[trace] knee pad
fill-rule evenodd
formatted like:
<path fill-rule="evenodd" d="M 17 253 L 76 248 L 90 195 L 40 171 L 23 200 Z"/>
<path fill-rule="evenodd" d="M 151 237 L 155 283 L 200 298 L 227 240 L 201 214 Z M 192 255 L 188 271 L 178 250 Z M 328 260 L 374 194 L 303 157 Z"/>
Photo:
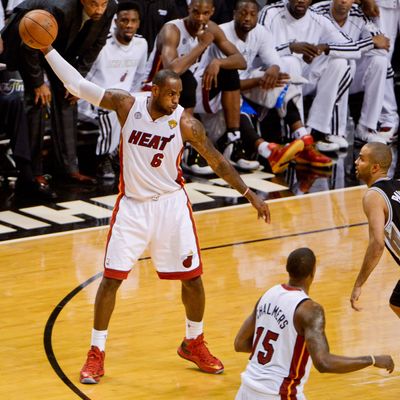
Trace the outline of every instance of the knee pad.
<path fill-rule="evenodd" d="M 225 69 L 221 68 L 219 73 L 218 76 L 218 86 L 220 86 L 221 91 L 231 91 L 240 90 L 240 81 L 238 71 L 234 69 L 232 70 Z"/>
<path fill-rule="evenodd" d="M 182 107 L 187 108 L 194 108 L 196 104 L 196 94 L 197 82 L 193 74 L 190 70 L 188 70 L 180 76 L 182 83 L 182 91 L 179 103 Z"/>
<path fill-rule="evenodd" d="M 397 307 L 400 307 L 400 281 L 398 281 L 398 282 L 394 289 L 390 298 L 390 304 Z"/>

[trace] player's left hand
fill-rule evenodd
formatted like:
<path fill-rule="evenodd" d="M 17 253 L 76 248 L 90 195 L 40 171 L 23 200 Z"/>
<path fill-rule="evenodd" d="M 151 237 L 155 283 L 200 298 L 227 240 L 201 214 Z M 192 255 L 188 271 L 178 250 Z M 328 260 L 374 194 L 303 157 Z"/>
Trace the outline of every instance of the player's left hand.
<path fill-rule="evenodd" d="M 361 287 L 359 286 L 354 286 L 353 290 L 352 291 L 350 299 L 351 305 L 352 308 L 357 311 L 361 311 L 363 309 L 355 304 L 358 300 L 361 294 Z"/>
<path fill-rule="evenodd" d="M 256 194 L 251 190 L 249 190 L 248 195 L 247 193 L 246 197 L 252 205 L 257 210 L 258 214 L 258 219 L 263 218 L 266 223 L 270 223 L 271 221 L 270 211 L 268 205 Z"/>

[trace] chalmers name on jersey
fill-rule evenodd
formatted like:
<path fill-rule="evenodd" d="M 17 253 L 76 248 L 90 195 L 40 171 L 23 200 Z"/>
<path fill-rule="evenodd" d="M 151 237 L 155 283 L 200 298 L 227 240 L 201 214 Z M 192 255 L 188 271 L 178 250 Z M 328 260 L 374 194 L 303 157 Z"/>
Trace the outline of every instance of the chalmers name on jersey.
<path fill-rule="evenodd" d="M 256 316 L 255 333 L 253 341 L 253 350 L 246 369 L 242 374 L 242 383 L 259 392 L 272 395 L 278 395 L 286 399 L 296 399 L 303 391 L 304 384 L 308 378 L 311 364 L 304 337 L 299 335 L 295 328 L 293 320 L 294 314 L 299 304 L 310 298 L 303 290 L 290 287 L 286 285 L 276 285 L 263 294 L 256 308 Z"/>
<path fill-rule="evenodd" d="M 388 215 L 384 230 L 385 238 L 385 244 L 387 248 L 392 255 L 396 262 L 400 265 L 400 181 L 395 179 L 385 178 L 376 181 L 369 189 L 377 191 L 384 199 L 387 205 L 388 211 Z"/>
<path fill-rule="evenodd" d="M 129 113 L 121 132 L 122 179 L 120 187 L 122 193 L 129 197 L 142 201 L 156 198 L 161 195 L 173 192 L 181 188 L 184 182 L 180 165 L 180 161 L 183 150 L 183 142 L 180 129 L 180 121 L 184 108 L 178 105 L 172 114 L 163 116 L 155 120 L 151 118 L 147 109 L 148 96 L 138 95 Z"/>

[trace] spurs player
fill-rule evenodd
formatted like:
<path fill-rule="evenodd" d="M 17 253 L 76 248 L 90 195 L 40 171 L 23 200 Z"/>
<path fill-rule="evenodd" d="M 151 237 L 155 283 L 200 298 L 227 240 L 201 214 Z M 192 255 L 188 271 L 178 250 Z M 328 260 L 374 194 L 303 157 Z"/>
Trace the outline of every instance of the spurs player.
<path fill-rule="evenodd" d="M 360 271 L 356 279 L 350 300 L 353 308 L 357 311 L 361 310 L 357 303 L 361 293 L 361 288 L 379 262 L 386 245 L 386 247 L 396 262 L 400 267 L 400 181 L 387 175 L 392 162 L 392 153 L 389 147 L 380 143 L 369 143 L 362 147 L 359 156 L 355 162 L 357 177 L 366 183 L 369 188 L 363 197 L 363 208 L 369 222 L 369 242 Z M 395 287 L 390 298 L 390 307 L 400 319 L 400 280 Z"/>
<path fill-rule="evenodd" d="M 393 372 L 394 366 L 392 358 L 388 355 L 350 357 L 331 354 L 325 332 L 325 318 L 322 306 L 310 299 L 308 293 L 316 271 L 316 257 L 310 248 L 299 248 L 290 253 L 286 265 L 289 279 L 287 284 L 277 285 L 266 291 L 257 303 L 252 313 L 244 322 L 235 339 L 235 351 L 251 352 L 246 370 L 242 374 L 242 383 L 235 400 L 279 400 L 284 399 L 305 400 L 303 389 L 308 377 L 312 361 L 317 370 L 321 372 L 342 373 L 356 371 L 372 365 Z"/>
<path fill-rule="evenodd" d="M 360 117 L 355 134 L 356 138 L 364 142 L 381 141 L 385 144 L 386 140 L 383 134 L 378 134 L 377 130 L 379 117 L 381 115 L 385 92 L 386 78 L 393 78 L 394 73 L 387 56 L 390 43 L 389 39 L 381 33 L 379 29 L 372 21 L 367 18 L 359 5 L 353 4 L 353 0 L 330 0 L 313 4 L 312 9 L 321 14 L 326 16 L 332 20 L 335 26 L 349 37 L 359 46 L 362 56 L 352 67 L 353 80 L 348 93 L 356 93 L 364 91 L 364 97 Z M 341 107 L 342 116 L 339 121 L 344 125 L 338 130 L 344 132 L 347 113 L 347 107 Z"/>
<path fill-rule="evenodd" d="M 339 132 L 337 128 L 337 105 L 342 99 L 343 95 L 348 89 L 351 82 L 350 70 L 347 60 L 360 58 L 361 54 L 357 46 L 347 37 L 336 29 L 330 20 L 308 8 L 312 0 L 290 0 L 286 3 L 281 1 L 263 8 L 259 17 L 259 21 L 274 37 L 277 50 L 282 57 L 282 61 L 288 74 L 301 75 L 306 78 L 310 83 L 303 85 L 303 95 L 316 93 L 309 112 L 306 125 L 314 130 L 313 134 L 322 140 L 317 144 L 317 148 L 322 151 L 334 151 L 340 148 L 347 148 L 348 144 L 345 138 L 345 132 Z"/>
<path fill-rule="evenodd" d="M 178 104 L 183 84 L 175 72 L 168 70 L 159 71 L 153 81 L 151 96 L 134 97 L 127 92 L 115 89 L 106 90 L 86 80 L 53 49 L 49 47 L 43 50 L 50 65 L 69 91 L 95 105 L 116 111 L 122 128 L 121 135 L 121 190 L 113 213 L 105 257 L 105 271 L 96 296 L 94 323 L 91 346 L 86 362 L 81 372 L 81 383 L 97 383 L 104 372 L 104 353 L 109 321 L 114 308 L 116 293 L 121 283 L 128 275 L 135 261 L 148 246 L 159 276 L 163 279 L 179 279 L 182 283 L 182 300 L 185 306 L 187 321 L 185 338 L 178 350 L 180 356 L 197 364 L 203 371 L 211 373 L 222 373 L 224 368 L 221 362 L 211 354 L 205 345 L 203 334 L 203 320 L 205 297 L 201 278 L 202 270 L 199 246 L 189 199 L 183 189 L 182 173 L 179 164 L 184 142 L 188 141 L 203 155 L 216 173 L 246 197 L 257 210 L 258 216 L 268 222 L 270 218 L 268 206 L 251 190 L 247 187 L 233 167 L 212 145 L 205 134 L 203 125 Z"/>

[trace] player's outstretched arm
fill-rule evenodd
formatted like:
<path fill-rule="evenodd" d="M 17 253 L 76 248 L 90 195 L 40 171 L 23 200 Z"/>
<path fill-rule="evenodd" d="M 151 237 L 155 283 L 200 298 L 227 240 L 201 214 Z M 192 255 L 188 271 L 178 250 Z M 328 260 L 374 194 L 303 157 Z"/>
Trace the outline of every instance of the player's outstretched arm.
<path fill-rule="evenodd" d="M 270 212 L 267 204 L 249 188 L 247 186 L 233 167 L 213 145 L 206 135 L 205 129 L 201 122 L 188 113 L 184 112 L 181 119 L 181 130 L 184 141 L 188 141 L 207 161 L 209 165 L 214 171 L 218 175 L 245 197 L 253 206 L 257 210 L 259 218 L 263 218 L 265 222 L 270 223 Z"/>
<path fill-rule="evenodd" d="M 370 190 L 365 195 L 363 199 L 363 208 L 368 220 L 369 234 L 369 241 L 367 249 L 365 253 L 362 265 L 353 287 L 350 299 L 352 308 L 358 311 L 362 310 L 356 304 L 361 294 L 361 288 L 377 265 L 383 253 L 385 245 L 384 242 L 384 228 L 386 219 L 385 214 L 385 201 L 381 195 L 376 191 Z"/>
<path fill-rule="evenodd" d="M 371 366 L 384 369 L 391 373 L 394 369 L 394 363 L 391 355 L 378 355 L 376 356 L 370 355 L 355 357 L 349 357 L 331 354 L 325 332 L 325 317 L 323 307 L 311 300 L 306 300 L 297 308 L 294 319 L 296 329 L 300 335 L 304 336 L 308 351 L 317 370 L 322 373 L 326 372 L 333 373 L 346 373 L 356 371 Z"/>
<path fill-rule="evenodd" d="M 59 54 L 56 50 L 50 46 L 42 50 L 47 61 L 59 79 L 63 82 L 65 87 L 72 95 L 85 100 L 97 106 L 116 111 L 122 127 L 129 112 L 129 111 L 135 100 L 129 93 L 118 89 L 105 89 L 87 80 Z"/>

